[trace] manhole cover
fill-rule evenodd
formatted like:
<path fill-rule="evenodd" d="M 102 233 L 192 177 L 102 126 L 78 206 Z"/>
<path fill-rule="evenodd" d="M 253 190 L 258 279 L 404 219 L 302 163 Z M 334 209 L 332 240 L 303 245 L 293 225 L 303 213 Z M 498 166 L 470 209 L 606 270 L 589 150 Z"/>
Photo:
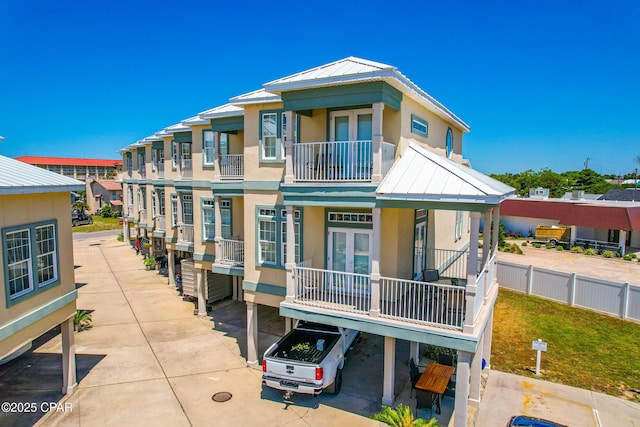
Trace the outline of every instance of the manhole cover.
<path fill-rule="evenodd" d="M 219 393 L 215 393 L 212 397 L 212 400 L 216 402 L 225 402 L 231 399 L 232 398 L 232 394 L 228 392 L 217 392 Z"/>

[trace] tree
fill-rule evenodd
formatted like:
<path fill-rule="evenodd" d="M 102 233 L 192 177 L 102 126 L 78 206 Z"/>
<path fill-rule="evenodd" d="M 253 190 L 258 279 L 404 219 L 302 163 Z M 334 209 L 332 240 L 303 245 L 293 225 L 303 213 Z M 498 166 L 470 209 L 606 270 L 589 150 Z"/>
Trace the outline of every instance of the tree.
<path fill-rule="evenodd" d="M 86 201 L 80 201 L 80 200 L 73 203 L 73 210 L 77 212 L 81 212 L 84 213 L 87 209 L 88 211 L 88 205 Z"/>

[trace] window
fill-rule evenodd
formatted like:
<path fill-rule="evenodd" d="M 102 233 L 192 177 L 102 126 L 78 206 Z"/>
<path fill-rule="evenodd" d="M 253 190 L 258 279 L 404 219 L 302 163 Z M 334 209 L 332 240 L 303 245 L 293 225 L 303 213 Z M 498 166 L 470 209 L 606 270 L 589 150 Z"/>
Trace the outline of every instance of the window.
<path fill-rule="evenodd" d="M 173 193 L 170 197 L 171 197 L 171 223 L 172 227 L 176 228 L 178 221 L 178 209 L 177 194 Z"/>
<path fill-rule="evenodd" d="M 151 155 L 151 169 L 154 173 L 156 171 L 157 155 L 157 150 L 153 149 L 152 148 Z"/>
<path fill-rule="evenodd" d="M 138 189 L 138 211 L 141 211 L 146 209 L 146 188 L 143 187 Z"/>
<path fill-rule="evenodd" d="M 142 175 L 144 175 L 145 171 L 144 172 L 145 166 L 144 153 L 138 153 L 137 156 L 138 168 L 138 172 Z"/>
<path fill-rule="evenodd" d="M 152 191 L 151 196 L 151 208 L 152 218 L 155 218 L 157 215 L 157 211 L 156 192 L 154 191 Z"/>
<path fill-rule="evenodd" d="M 283 267 L 286 263 L 287 232 L 286 225 L 286 221 L 281 221 L 281 243 L 282 241 L 281 250 L 281 264 Z M 295 221 L 294 225 L 295 241 L 295 263 L 300 263 L 300 223 Z"/>
<path fill-rule="evenodd" d="M 277 241 L 276 220 L 259 218 L 258 222 L 259 236 L 259 263 L 266 264 L 276 264 L 276 258 L 277 250 L 276 252 Z"/>
<path fill-rule="evenodd" d="M 257 264 L 270 264 L 277 268 L 286 264 L 286 247 L 287 241 L 286 218 L 286 209 L 280 205 L 274 207 L 259 207 L 257 212 L 258 216 L 258 260 Z M 301 245 L 301 210 L 294 210 L 295 250 L 295 262 L 300 262 L 302 256 Z"/>
<path fill-rule="evenodd" d="M 224 239 L 231 239 L 232 235 L 231 220 L 231 200 L 221 200 L 221 213 L 222 225 L 221 223 L 222 237 Z"/>
<path fill-rule="evenodd" d="M 4 243 L 5 277 L 7 301 L 7 307 L 17 302 L 25 295 L 38 292 L 48 286 L 59 282 L 57 250 L 57 226 L 55 222 L 48 222 L 8 228 L 2 230 L 2 239 Z"/>
<path fill-rule="evenodd" d="M 452 153 L 453 149 L 453 136 L 452 129 L 448 128 L 446 136 L 446 154 L 447 158 L 451 158 Z"/>
<path fill-rule="evenodd" d="M 117 200 L 117 195 L 116 191 L 112 191 L 111 194 L 111 199 L 112 201 Z"/>
<path fill-rule="evenodd" d="M 354 223 L 358 223 L 373 224 L 373 218 L 372 213 L 342 212 L 329 212 L 328 216 L 329 222 Z"/>
<path fill-rule="evenodd" d="M 455 232 L 455 241 L 456 241 L 460 240 L 462 236 L 463 222 L 463 212 L 461 211 L 456 211 Z"/>
<path fill-rule="evenodd" d="M 171 160 L 172 168 L 174 171 L 177 167 L 178 151 L 178 145 L 176 141 L 172 139 L 171 144 Z"/>
<path fill-rule="evenodd" d="M 418 117 L 414 115 L 411 115 L 411 132 L 419 135 L 426 138 L 428 137 L 428 122 L 425 120 Z"/>
<path fill-rule="evenodd" d="M 159 210 L 159 215 L 165 216 L 165 198 L 164 200 L 165 192 L 163 191 L 157 191 Z"/>
<path fill-rule="evenodd" d="M 203 240 L 208 241 L 213 241 L 215 237 L 215 223 L 214 225 L 215 217 L 214 200 L 210 199 L 206 199 L 202 198 L 201 203 L 203 228 Z"/>
<path fill-rule="evenodd" d="M 261 112 L 260 117 L 260 161 L 283 161 L 284 157 L 284 152 L 283 137 L 286 131 L 286 120 L 283 112 L 280 110 L 276 111 L 269 111 Z"/>
<path fill-rule="evenodd" d="M 193 198 L 191 194 L 182 194 L 182 220 L 183 224 L 193 224 Z"/>
<path fill-rule="evenodd" d="M 414 264 L 413 268 L 414 272 L 414 278 L 418 277 L 426 267 L 426 243 L 427 239 L 426 232 L 426 221 L 421 221 L 423 222 L 416 223 L 415 227 L 414 242 Z"/>
<path fill-rule="evenodd" d="M 203 146 L 202 150 L 203 154 L 203 166 L 213 166 L 215 157 L 214 135 L 213 131 L 208 130 L 203 132 Z"/>

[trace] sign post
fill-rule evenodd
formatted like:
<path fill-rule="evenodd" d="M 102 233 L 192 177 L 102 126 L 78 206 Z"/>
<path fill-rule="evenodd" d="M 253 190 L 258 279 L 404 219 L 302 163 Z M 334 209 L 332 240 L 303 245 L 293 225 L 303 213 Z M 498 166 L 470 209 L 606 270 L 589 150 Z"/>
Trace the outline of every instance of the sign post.
<path fill-rule="evenodd" d="M 547 342 L 543 342 L 540 338 L 536 341 L 532 341 L 532 349 L 537 351 L 536 366 L 536 371 L 535 373 L 538 377 L 540 374 L 540 370 L 541 352 L 543 351 L 547 352 Z"/>

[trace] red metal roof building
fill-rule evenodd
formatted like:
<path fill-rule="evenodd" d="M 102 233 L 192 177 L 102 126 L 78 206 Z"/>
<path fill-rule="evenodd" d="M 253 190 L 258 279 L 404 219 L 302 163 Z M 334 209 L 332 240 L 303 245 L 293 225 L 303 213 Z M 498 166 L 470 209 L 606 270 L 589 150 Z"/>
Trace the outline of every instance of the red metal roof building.
<path fill-rule="evenodd" d="M 21 156 L 14 159 L 46 169 L 53 172 L 84 181 L 90 178 L 104 178 L 115 171 L 115 177 L 119 176 L 122 166 L 122 160 L 112 159 L 69 158 L 61 157 L 39 156 Z"/>

